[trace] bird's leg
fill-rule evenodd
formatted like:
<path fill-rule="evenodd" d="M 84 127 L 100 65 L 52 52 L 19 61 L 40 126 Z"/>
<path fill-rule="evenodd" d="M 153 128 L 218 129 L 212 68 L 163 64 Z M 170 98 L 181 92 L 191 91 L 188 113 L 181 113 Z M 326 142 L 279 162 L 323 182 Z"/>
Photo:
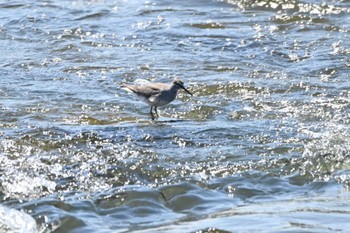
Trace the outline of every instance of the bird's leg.
<path fill-rule="evenodd" d="M 152 110 L 153 108 L 153 106 L 151 106 L 150 113 L 152 121 L 153 120 L 156 118 L 153 116 L 155 116 Z"/>
<path fill-rule="evenodd" d="M 159 115 L 157 111 L 157 106 L 155 106 L 154 110 L 155 108 L 155 113 L 158 118 L 159 116 Z"/>

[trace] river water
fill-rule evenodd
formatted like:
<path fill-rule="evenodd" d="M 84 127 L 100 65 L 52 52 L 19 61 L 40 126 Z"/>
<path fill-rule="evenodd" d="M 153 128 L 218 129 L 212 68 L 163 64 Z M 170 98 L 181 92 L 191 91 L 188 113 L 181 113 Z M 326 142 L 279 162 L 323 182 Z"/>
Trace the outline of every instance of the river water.
<path fill-rule="evenodd" d="M 350 2 L 346 0 L 199 0 L 178 1 L 160 0 L 82 0 L 8 1 L 0 0 L 0 218 L 0 232 L 300 232 L 347 232 L 350 227 L 350 70 Z M 152 120 L 149 115 L 149 107 L 122 89 L 119 84 L 145 81 L 170 83 L 175 77 L 180 77 L 194 96 L 181 91 L 176 101 L 160 109 L 160 118 Z"/>

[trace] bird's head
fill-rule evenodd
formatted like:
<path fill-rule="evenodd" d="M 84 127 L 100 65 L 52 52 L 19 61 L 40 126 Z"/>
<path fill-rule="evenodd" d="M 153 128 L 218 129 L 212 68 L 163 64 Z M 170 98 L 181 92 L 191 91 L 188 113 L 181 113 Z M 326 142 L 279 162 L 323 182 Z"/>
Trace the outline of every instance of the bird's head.
<path fill-rule="evenodd" d="M 182 80 L 177 78 L 173 81 L 173 86 L 174 86 L 178 89 L 182 89 L 186 91 L 186 92 L 192 96 L 194 95 L 184 87 L 184 84 Z"/>

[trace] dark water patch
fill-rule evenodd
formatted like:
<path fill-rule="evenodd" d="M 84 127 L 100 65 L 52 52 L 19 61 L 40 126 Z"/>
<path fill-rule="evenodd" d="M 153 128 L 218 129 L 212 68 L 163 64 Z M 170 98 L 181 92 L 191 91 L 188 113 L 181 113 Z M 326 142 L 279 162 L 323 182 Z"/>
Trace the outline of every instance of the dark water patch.
<path fill-rule="evenodd" d="M 191 26 L 196 28 L 203 29 L 221 29 L 225 28 L 224 25 L 221 24 L 216 22 L 209 22 L 207 23 L 195 23 L 191 24 Z"/>
<path fill-rule="evenodd" d="M 0 8 L 10 9 L 13 8 L 22 8 L 27 6 L 29 5 L 18 3 L 2 3 L 1 5 L 0 3 Z"/>
<path fill-rule="evenodd" d="M 105 17 L 111 12 L 108 10 L 102 10 L 98 12 L 93 13 L 95 12 L 90 13 L 90 12 L 87 13 L 83 16 L 81 16 L 75 19 L 75 20 L 79 21 L 84 20 L 88 20 L 92 19 L 94 20 L 100 18 Z"/>
<path fill-rule="evenodd" d="M 144 9 L 140 9 L 138 12 L 141 16 L 146 15 L 153 15 L 161 13 L 169 13 L 178 11 L 179 10 L 170 7 L 166 8 L 153 8 L 147 7 Z"/>

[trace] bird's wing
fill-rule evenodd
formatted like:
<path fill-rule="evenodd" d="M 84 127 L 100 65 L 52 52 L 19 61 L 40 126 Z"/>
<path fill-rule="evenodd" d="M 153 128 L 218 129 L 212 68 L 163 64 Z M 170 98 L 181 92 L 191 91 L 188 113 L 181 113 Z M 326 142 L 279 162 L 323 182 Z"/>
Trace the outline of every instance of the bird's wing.
<path fill-rule="evenodd" d="M 149 97 L 154 96 L 160 93 L 162 89 L 161 88 L 160 86 L 150 85 L 144 85 L 140 86 L 136 85 L 131 85 L 123 84 L 122 87 L 127 89 L 131 91 L 136 94 L 146 98 L 151 98 Z"/>

